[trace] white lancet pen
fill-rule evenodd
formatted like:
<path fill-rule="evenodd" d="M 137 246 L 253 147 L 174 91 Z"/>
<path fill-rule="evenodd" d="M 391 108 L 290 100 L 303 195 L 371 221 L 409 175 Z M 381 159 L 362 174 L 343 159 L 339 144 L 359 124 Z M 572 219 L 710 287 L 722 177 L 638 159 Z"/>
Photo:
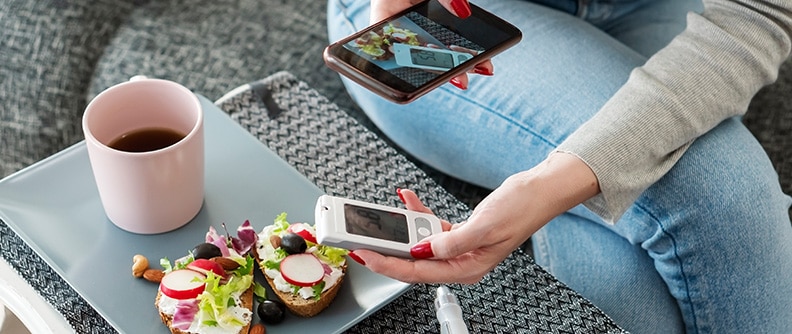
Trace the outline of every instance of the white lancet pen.
<path fill-rule="evenodd" d="M 461 309 L 454 294 L 445 286 L 440 286 L 437 290 L 437 294 L 434 302 L 436 310 L 436 315 L 440 324 L 441 334 L 465 334 L 469 333 L 463 318 Z"/>

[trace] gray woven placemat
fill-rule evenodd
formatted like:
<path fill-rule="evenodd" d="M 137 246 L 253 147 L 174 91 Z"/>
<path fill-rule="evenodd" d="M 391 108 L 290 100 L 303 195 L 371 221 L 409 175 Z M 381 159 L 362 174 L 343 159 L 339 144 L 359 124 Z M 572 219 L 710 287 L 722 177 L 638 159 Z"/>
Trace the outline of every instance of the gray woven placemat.
<path fill-rule="evenodd" d="M 59 312 L 64 316 L 66 320 L 77 333 L 116 333 L 115 329 L 89 304 L 59 275 L 20 238 L 16 234 L 5 222 L 0 219 L 0 254 L 17 272 L 22 277 L 46 300 Z"/>
<path fill-rule="evenodd" d="M 397 187 L 414 189 L 436 214 L 452 221 L 461 221 L 469 215 L 469 208 L 449 194 L 406 158 L 306 84 L 285 71 L 234 91 L 217 102 L 219 107 L 229 113 L 231 117 L 324 191 L 330 194 L 396 206 L 400 204 L 394 191 Z M 610 318 L 585 299 L 561 283 L 534 263 L 531 257 L 518 249 L 478 284 L 450 286 L 460 299 L 466 321 L 472 333 L 619 333 L 623 332 Z M 351 333 L 437 333 L 439 326 L 434 316 L 433 301 L 436 285 L 419 284 L 348 331 Z"/>

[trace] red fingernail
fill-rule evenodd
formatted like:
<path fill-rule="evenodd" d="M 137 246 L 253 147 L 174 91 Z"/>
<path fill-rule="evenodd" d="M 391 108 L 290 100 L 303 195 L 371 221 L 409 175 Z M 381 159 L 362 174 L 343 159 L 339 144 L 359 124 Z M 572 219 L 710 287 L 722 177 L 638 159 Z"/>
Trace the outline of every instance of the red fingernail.
<path fill-rule="evenodd" d="M 474 67 L 474 72 L 481 75 L 492 76 L 493 74 L 493 72 L 489 69 L 485 67 L 481 67 L 478 66 Z"/>
<path fill-rule="evenodd" d="M 413 258 L 418 259 L 426 259 L 434 257 L 430 242 L 423 242 L 414 246 L 410 249 L 410 253 Z"/>
<path fill-rule="evenodd" d="M 467 86 L 455 78 L 452 78 L 449 82 L 456 87 L 460 89 L 465 90 L 467 89 Z"/>
<path fill-rule="evenodd" d="M 348 255 L 349 257 L 358 263 L 364 266 L 366 265 L 365 261 L 362 260 L 358 255 L 353 252 L 349 252 Z"/>
<path fill-rule="evenodd" d="M 452 9 L 456 12 L 457 16 L 463 19 L 469 17 L 472 13 L 469 5 L 467 1 L 468 0 L 452 0 L 451 5 Z"/>
<path fill-rule="evenodd" d="M 401 188 L 397 188 L 396 191 L 397 194 L 402 203 L 406 204 L 405 198 L 404 197 L 402 193 L 402 189 Z"/>

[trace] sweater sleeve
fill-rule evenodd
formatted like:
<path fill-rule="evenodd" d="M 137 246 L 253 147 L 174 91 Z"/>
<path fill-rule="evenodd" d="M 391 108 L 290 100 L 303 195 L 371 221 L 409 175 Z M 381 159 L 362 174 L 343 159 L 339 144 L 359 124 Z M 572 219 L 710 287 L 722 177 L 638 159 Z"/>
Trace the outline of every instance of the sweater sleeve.
<path fill-rule="evenodd" d="M 705 0 L 703 14 L 688 13 L 686 29 L 667 46 L 654 55 L 642 66 L 633 70 L 628 80 L 602 108 L 599 112 L 562 142 L 556 151 L 571 153 L 582 159 L 597 175 L 601 193 L 583 204 L 610 223 L 616 222 L 641 193 L 671 169 L 694 140 L 728 118 L 745 112 L 750 101 L 760 88 L 776 80 L 779 67 L 789 55 L 792 42 L 792 0 Z"/>

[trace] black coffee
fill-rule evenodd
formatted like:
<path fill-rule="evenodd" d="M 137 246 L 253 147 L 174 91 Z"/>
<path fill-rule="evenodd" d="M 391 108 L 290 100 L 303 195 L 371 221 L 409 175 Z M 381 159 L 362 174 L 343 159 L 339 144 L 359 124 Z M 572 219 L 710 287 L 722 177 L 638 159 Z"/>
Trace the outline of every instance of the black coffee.
<path fill-rule="evenodd" d="M 143 152 L 152 151 L 164 148 L 174 144 L 187 135 L 174 130 L 165 128 L 145 128 L 138 129 L 122 135 L 116 139 L 112 140 L 108 146 L 117 150 L 132 152 Z"/>

